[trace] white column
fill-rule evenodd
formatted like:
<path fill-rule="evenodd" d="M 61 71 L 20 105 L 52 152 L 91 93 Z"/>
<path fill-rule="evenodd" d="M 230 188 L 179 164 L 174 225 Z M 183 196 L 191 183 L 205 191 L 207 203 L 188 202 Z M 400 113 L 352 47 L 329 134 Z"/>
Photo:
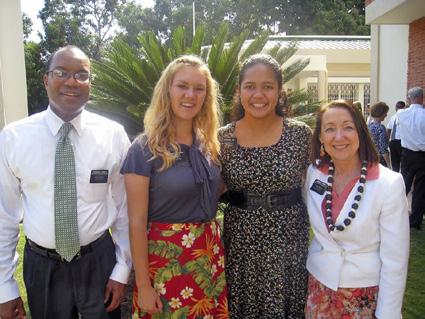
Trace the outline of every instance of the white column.
<path fill-rule="evenodd" d="M 327 71 L 318 71 L 318 100 L 321 101 L 327 102 L 328 100 L 328 78 Z"/>
<path fill-rule="evenodd" d="M 23 42 L 23 29 L 20 4 L 20 0 L 10 0 L 8 1 L 0 1 L 0 129 L 5 125 L 16 120 L 26 117 L 28 115 L 27 106 L 27 93 L 25 70 L 25 62 Z"/>
<path fill-rule="evenodd" d="M 307 78 L 305 77 L 301 77 L 300 79 L 299 77 L 298 84 L 298 89 L 302 89 L 307 90 L 308 88 Z"/>
<path fill-rule="evenodd" d="M 371 59 L 370 63 L 371 67 L 370 80 L 370 105 L 376 103 L 379 99 L 379 93 L 380 79 L 379 75 L 380 71 L 380 25 L 376 25 L 372 24 L 371 27 Z"/>
<path fill-rule="evenodd" d="M 362 106 L 362 109 L 364 109 L 364 83 L 359 83 L 358 86 L 358 90 L 357 101 L 360 101 Z"/>

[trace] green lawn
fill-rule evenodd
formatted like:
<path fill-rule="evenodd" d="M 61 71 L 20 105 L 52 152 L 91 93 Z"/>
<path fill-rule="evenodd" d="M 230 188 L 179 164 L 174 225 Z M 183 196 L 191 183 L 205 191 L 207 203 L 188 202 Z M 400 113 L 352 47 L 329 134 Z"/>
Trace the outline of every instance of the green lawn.
<path fill-rule="evenodd" d="M 403 313 L 403 319 L 425 319 L 425 240 L 425 230 L 420 231 L 412 230 L 411 233 L 411 246 L 407 287 L 404 300 Z M 20 259 L 15 276 L 19 283 L 21 294 L 25 304 L 28 315 L 27 300 L 22 275 L 22 254 L 24 243 L 23 237 L 22 235 L 18 245 Z"/>
<path fill-rule="evenodd" d="M 403 319 L 425 319 L 425 243 L 425 230 L 420 231 L 413 229 L 411 232 L 411 240 L 410 251 L 409 268 L 407 282 L 407 287 L 404 299 L 403 312 Z"/>

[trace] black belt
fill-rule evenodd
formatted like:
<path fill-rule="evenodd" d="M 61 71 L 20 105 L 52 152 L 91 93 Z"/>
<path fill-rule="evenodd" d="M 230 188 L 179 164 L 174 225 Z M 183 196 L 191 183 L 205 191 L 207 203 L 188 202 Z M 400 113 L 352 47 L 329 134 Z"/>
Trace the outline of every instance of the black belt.
<path fill-rule="evenodd" d="M 269 209 L 283 208 L 292 206 L 298 203 L 302 200 L 301 192 L 301 188 L 296 188 L 291 191 L 283 192 L 274 192 L 267 194 L 260 195 L 252 193 L 232 190 L 228 190 L 221 196 L 220 201 L 225 203 L 229 203 L 230 205 L 249 210 L 253 210 L 262 207 Z"/>
<path fill-rule="evenodd" d="M 425 151 L 416 151 L 403 147 L 402 146 L 402 150 L 408 152 L 415 154 L 421 155 L 425 155 Z"/>
<path fill-rule="evenodd" d="M 64 262 L 68 262 L 54 249 L 49 249 L 41 246 L 37 244 L 28 238 L 25 239 L 28 244 L 30 249 L 36 253 L 51 259 L 58 260 Z M 109 235 L 109 231 L 105 231 L 99 238 L 87 245 L 80 247 L 80 250 L 71 261 L 74 261 L 79 259 L 84 255 L 90 252 L 99 244 Z"/>

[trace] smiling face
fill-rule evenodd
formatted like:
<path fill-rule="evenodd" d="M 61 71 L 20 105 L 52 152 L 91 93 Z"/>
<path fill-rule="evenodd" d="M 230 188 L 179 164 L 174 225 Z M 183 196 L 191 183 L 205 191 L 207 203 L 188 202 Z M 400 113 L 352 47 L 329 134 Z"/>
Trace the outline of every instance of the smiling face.
<path fill-rule="evenodd" d="M 250 118 L 261 119 L 267 118 L 271 116 L 276 116 L 275 110 L 279 97 L 279 92 L 278 83 L 273 72 L 269 66 L 259 63 L 257 63 L 247 69 L 241 82 L 239 91 L 241 103 L 245 113 L 245 116 Z"/>
<path fill-rule="evenodd" d="M 83 109 L 89 98 L 90 88 L 91 84 L 90 81 L 82 84 L 76 81 L 72 75 L 67 79 L 59 79 L 53 76 L 52 72 L 51 72 L 44 75 L 44 83 L 49 99 L 49 103 L 53 111 L 61 118 L 65 121 L 69 121 L 78 115 Z M 90 72 L 90 62 L 86 55 L 80 50 L 76 48 L 65 48 L 55 53 L 48 71 L 58 69 L 73 74 L 77 72 Z"/>
<path fill-rule="evenodd" d="M 325 150 L 336 165 L 339 163 L 351 163 L 356 164 L 359 160 L 359 136 L 353 119 L 349 111 L 341 107 L 333 107 L 325 111 L 322 116 L 321 129 L 319 139 L 324 145 Z"/>
<path fill-rule="evenodd" d="M 174 117 L 174 121 L 188 121 L 192 122 L 194 118 L 198 115 L 203 105 L 206 96 L 207 88 L 207 81 L 205 76 L 198 67 L 187 65 L 180 68 L 175 74 L 172 81 L 170 89 L 170 94 L 171 106 Z"/>

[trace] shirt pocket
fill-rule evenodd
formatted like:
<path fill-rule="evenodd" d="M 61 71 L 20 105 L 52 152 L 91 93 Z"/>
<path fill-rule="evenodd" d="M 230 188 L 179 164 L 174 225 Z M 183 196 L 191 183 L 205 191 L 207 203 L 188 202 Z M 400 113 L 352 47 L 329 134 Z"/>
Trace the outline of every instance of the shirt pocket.
<path fill-rule="evenodd" d="M 108 177 L 106 181 L 107 182 L 90 183 L 90 178 L 93 170 L 86 170 L 80 177 L 77 186 L 77 192 L 79 193 L 79 197 L 84 201 L 88 203 L 98 202 L 106 200 L 109 188 L 109 170 L 108 173 Z"/>

